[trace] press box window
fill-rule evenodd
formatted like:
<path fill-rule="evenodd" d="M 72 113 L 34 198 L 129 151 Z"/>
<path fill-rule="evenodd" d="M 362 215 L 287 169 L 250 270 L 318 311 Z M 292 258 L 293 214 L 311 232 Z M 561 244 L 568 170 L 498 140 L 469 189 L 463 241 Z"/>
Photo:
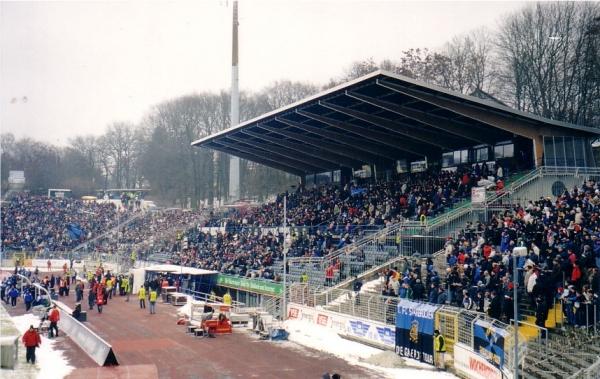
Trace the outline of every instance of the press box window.
<path fill-rule="evenodd" d="M 454 151 L 453 155 L 454 161 L 454 165 L 460 164 L 463 163 L 468 163 L 469 161 L 469 157 L 468 150 L 460 150 L 458 151 Z"/>
<path fill-rule="evenodd" d="M 498 145 L 494 147 L 494 151 L 495 159 L 508 158 L 510 158 L 514 156 L 514 145 L 512 144 L 506 144 L 502 145 Z"/>
<path fill-rule="evenodd" d="M 476 148 L 474 151 L 475 161 L 478 162 L 487 161 L 489 158 L 489 150 L 487 146 L 486 147 Z"/>
<path fill-rule="evenodd" d="M 449 152 L 447 153 L 443 153 L 442 158 L 442 167 L 447 168 L 445 167 L 450 167 L 454 166 L 454 154 L 453 152 Z"/>

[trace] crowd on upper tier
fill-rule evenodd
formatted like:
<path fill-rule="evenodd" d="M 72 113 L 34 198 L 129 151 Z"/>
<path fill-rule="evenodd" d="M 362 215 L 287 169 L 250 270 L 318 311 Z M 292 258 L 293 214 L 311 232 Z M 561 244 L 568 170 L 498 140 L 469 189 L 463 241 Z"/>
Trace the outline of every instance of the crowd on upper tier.
<path fill-rule="evenodd" d="M 94 241 L 87 246 L 88 251 L 93 251 L 111 253 L 123 248 L 129 253 L 133 251 L 170 251 L 174 243 L 181 238 L 182 234 L 192 226 L 198 225 L 205 220 L 204 211 L 183 210 L 178 208 L 172 208 L 161 210 L 155 210 L 144 213 L 142 217 L 139 217 L 124 225 L 119 229 L 118 233 L 110 233 L 103 238 Z"/>
<path fill-rule="evenodd" d="M 133 212 L 127 209 L 119 209 L 112 203 L 86 202 L 69 198 L 60 198 L 32 195 L 25 193 L 19 193 L 2 204 L 1 220 L 2 230 L 1 246 L 3 250 L 47 251 L 66 251 L 89 239 L 99 235 L 117 225 L 119 218 L 123 219 Z"/>
<path fill-rule="evenodd" d="M 600 280 L 600 187 L 594 181 L 587 181 L 581 187 L 566 191 L 557 198 L 541 198 L 495 215 L 485 223 L 468 224 L 455 239 L 449 239 L 445 245 L 446 263 L 445 281 L 433 268 L 433 261 L 428 261 L 427 276 L 422 284 L 418 270 L 403 275 L 386 272 L 385 294 L 418 299 L 441 304 L 448 303 L 483 312 L 494 318 L 506 321 L 513 317 L 513 248 L 520 246 L 526 247 L 527 255 L 515 256 L 522 293 L 536 315 L 537 324 L 542 327 L 555 301 L 562 299 L 564 303 L 563 309 L 567 322 L 575 326 L 590 325 L 594 318 L 599 322 L 600 315 L 592 309 L 599 306 Z"/>
<path fill-rule="evenodd" d="M 452 172 L 423 173 L 404 175 L 394 180 L 377 182 L 364 182 L 354 181 L 343 186 L 332 184 L 309 188 L 302 186 L 291 192 L 280 194 L 273 201 L 256 208 L 230 212 L 226 217 L 211 214 L 197 227 L 192 228 L 179 238 L 172 234 L 170 238 L 154 242 L 154 246 L 136 251 L 137 256 L 143 258 L 157 252 L 168 254 L 173 263 L 216 270 L 221 272 L 245 276 L 278 279 L 277 274 L 271 269 L 272 264 L 283 257 L 283 236 L 277 227 L 283 224 L 284 197 L 286 201 L 288 224 L 291 230 L 291 245 L 288 255 L 293 256 L 325 256 L 347 244 L 351 244 L 369 230 L 378 229 L 405 218 L 423 220 L 433 217 L 470 194 L 470 189 L 484 177 L 496 175 L 485 165 L 478 165 L 471 169 Z M 224 226 L 217 231 L 207 231 L 204 227 Z"/>

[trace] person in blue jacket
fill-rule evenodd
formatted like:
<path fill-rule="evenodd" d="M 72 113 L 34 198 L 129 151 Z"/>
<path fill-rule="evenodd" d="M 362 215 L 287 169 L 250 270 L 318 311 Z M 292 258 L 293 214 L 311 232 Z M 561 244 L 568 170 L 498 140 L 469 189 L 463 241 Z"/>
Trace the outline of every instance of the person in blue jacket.
<path fill-rule="evenodd" d="M 32 305 L 33 299 L 34 299 L 33 296 L 30 291 L 26 291 L 24 297 L 24 304 L 25 302 L 26 311 L 29 311 Z"/>
<path fill-rule="evenodd" d="M 12 307 L 16 307 L 17 300 L 19 296 L 19 290 L 15 287 L 13 286 L 10 290 L 8 294 L 9 298 L 10 298 L 11 304 Z"/>

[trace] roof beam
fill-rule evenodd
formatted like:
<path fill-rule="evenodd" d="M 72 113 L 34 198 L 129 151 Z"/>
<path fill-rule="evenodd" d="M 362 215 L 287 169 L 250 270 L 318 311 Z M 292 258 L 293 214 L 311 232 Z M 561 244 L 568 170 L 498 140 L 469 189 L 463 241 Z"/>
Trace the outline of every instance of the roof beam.
<path fill-rule="evenodd" d="M 302 134 L 267 126 L 263 124 L 259 124 L 258 127 L 274 133 L 276 133 L 322 149 L 326 149 L 337 154 L 343 155 L 348 158 L 358 159 L 365 163 L 370 163 L 377 162 L 381 157 L 367 153 L 359 149 L 351 151 L 345 146 L 343 145 L 326 142 L 321 139 L 310 137 Z"/>
<path fill-rule="evenodd" d="M 266 143 L 263 143 L 255 141 L 251 141 L 231 134 L 228 138 L 237 142 L 243 143 L 254 146 L 269 152 L 300 163 L 307 163 L 313 166 L 321 168 L 324 171 L 338 168 L 340 164 L 333 164 L 330 162 L 304 155 L 300 155 L 288 149 L 286 149 Z"/>
<path fill-rule="evenodd" d="M 279 156 L 275 156 L 272 153 L 255 148 L 252 147 L 242 146 L 238 143 L 222 141 L 224 139 L 220 139 L 214 142 L 216 142 L 223 145 L 246 153 L 261 158 L 274 162 L 278 162 L 286 166 L 293 167 L 305 172 L 318 172 L 322 171 L 320 167 L 315 167 L 311 165 L 290 160 L 284 157 Z"/>
<path fill-rule="evenodd" d="M 395 121 L 391 121 L 382 117 L 368 114 L 364 112 L 354 110 L 344 107 L 322 101 L 319 101 L 319 104 L 330 109 L 376 125 L 409 138 L 418 140 L 427 144 L 433 145 L 446 150 L 453 150 L 461 144 L 456 141 L 452 141 L 451 138 L 440 138 L 440 136 L 433 135 L 422 130 L 418 130 L 415 126 L 405 124 Z"/>
<path fill-rule="evenodd" d="M 481 132 L 482 131 L 476 132 L 473 127 L 467 128 L 459 126 L 441 117 L 434 117 L 422 112 L 417 111 L 409 108 L 396 105 L 396 104 L 353 92 L 346 91 L 346 95 L 353 98 L 370 104 L 413 120 L 425 125 L 453 135 L 463 137 L 477 143 L 488 144 L 488 141 L 485 141 Z"/>
<path fill-rule="evenodd" d="M 243 129 L 242 133 L 246 134 L 257 139 L 261 139 L 285 147 L 303 154 L 329 161 L 329 162 L 343 166 L 352 168 L 356 167 L 360 167 L 363 163 L 358 160 L 345 157 L 341 155 L 328 151 L 328 150 L 316 148 L 306 144 L 296 143 L 291 141 L 273 137 Z"/>
<path fill-rule="evenodd" d="M 426 148 L 431 149 L 431 146 L 426 145 L 416 142 L 412 143 L 390 134 L 366 128 L 349 123 L 340 121 L 324 116 L 319 115 L 302 110 L 297 110 L 296 112 L 305 117 L 312 119 L 341 130 L 349 131 L 356 134 L 379 143 L 414 154 L 418 156 L 425 156 Z"/>
<path fill-rule="evenodd" d="M 348 145 L 355 149 L 360 149 L 372 154 L 379 156 L 386 159 L 392 159 L 389 155 L 394 155 L 393 151 L 387 150 L 376 144 L 368 142 L 363 139 L 357 138 L 321 128 L 284 119 L 280 118 L 276 118 L 276 121 L 283 123 L 287 125 L 296 127 L 311 133 L 343 143 Z M 406 152 L 396 150 L 396 154 L 402 153 Z"/>
<path fill-rule="evenodd" d="M 538 135 L 555 135 L 556 133 L 548 128 L 543 127 L 541 128 L 532 124 L 526 124 L 516 118 L 502 115 L 496 112 L 486 111 L 469 105 L 465 103 L 461 104 L 447 99 L 430 94 L 403 87 L 397 84 L 377 79 L 377 84 L 382 83 L 388 88 L 402 94 L 436 106 L 445 109 L 461 116 L 473 119 L 485 124 L 525 137 L 533 139 Z"/>
<path fill-rule="evenodd" d="M 211 149 L 216 150 L 235 156 L 257 163 L 286 172 L 299 176 L 305 175 L 306 173 L 296 168 L 287 166 L 276 162 L 265 159 L 259 158 L 253 155 L 244 153 L 224 146 L 219 144 L 218 142 L 210 141 L 205 144 L 205 147 Z"/>

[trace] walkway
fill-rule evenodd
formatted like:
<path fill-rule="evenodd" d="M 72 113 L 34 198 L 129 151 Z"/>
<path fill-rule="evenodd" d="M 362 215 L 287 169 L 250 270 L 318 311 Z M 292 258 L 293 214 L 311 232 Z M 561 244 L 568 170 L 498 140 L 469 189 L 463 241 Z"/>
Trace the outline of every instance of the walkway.
<path fill-rule="evenodd" d="M 88 326 L 112 345 L 120 366 L 100 368 L 70 341 L 65 340 L 71 364 L 77 368 L 68 378 L 87 379 L 91 377 L 104 378 L 190 378 L 210 379 L 215 378 L 320 378 L 324 372 L 338 372 L 345 378 L 364 378 L 378 376 L 364 368 L 350 365 L 346 361 L 327 354 L 286 343 L 260 341 L 243 331 L 236 331 L 231 335 L 221 335 L 213 339 L 198 339 L 186 334 L 185 327 L 176 324 L 176 307 L 161 303 L 157 303 L 157 314 L 151 316 L 147 310 L 141 310 L 134 295 L 128 303 L 122 297 L 116 296 L 105 306 L 102 315 L 92 310 L 88 315 Z M 74 305 L 73 297 L 60 299 L 70 306 Z"/>

